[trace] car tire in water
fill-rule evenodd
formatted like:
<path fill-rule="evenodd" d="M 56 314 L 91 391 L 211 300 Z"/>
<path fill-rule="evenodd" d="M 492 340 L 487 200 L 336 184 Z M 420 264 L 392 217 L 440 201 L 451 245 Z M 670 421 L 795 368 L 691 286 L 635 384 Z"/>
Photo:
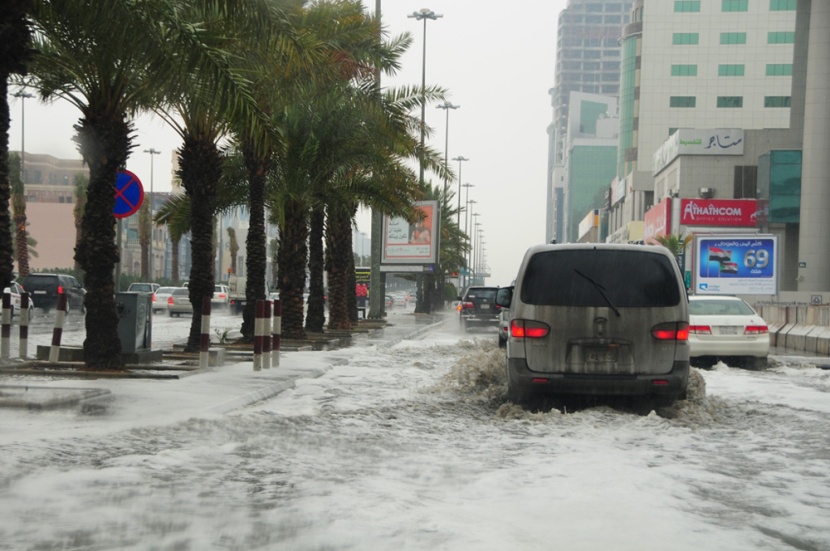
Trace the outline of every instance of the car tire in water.
<path fill-rule="evenodd" d="M 498 338 L 498 347 L 501 348 L 506 348 L 506 339 L 499 335 Z"/>

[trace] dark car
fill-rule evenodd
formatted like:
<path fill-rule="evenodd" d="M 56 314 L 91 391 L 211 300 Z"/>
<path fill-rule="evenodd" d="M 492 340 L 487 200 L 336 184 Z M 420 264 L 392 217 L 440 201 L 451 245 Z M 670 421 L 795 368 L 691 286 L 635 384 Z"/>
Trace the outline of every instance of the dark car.
<path fill-rule="evenodd" d="M 499 322 L 499 314 L 501 307 L 496 305 L 495 301 L 498 287 L 470 286 L 466 291 L 463 297 L 459 297 L 459 303 L 458 307 L 460 316 L 460 325 L 465 331 L 469 331 L 473 327 L 477 327 L 488 326 L 497 327 Z"/>
<path fill-rule="evenodd" d="M 79 312 L 85 312 L 84 301 L 86 292 L 74 276 L 63 274 L 31 273 L 20 282 L 29 293 L 34 307 L 42 309 L 47 312 L 57 307 L 60 294 L 65 294 L 67 298 L 67 312 L 75 310 Z"/>

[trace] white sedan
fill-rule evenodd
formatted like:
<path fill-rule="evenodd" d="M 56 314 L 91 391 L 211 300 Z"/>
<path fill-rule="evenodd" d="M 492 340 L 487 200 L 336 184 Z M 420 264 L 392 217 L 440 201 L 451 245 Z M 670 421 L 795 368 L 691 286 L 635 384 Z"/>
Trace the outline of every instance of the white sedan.
<path fill-rule="evenodd" d="M 732 296 L 714 296 L 698 295 L 689 297 L 689 339 L 691 360 L 694 365 L 710 366 L 718 360 L 736 361 L 746 367 L 757 369 L 765 367 L 770 348 L 770 342 L 767 323 L 758 315 L 750 305 L 740 298 Z"/>
<path fill-rule="evenodd" d="M 10 295 L 11 317 L 20 312 L 21 306 L 21 296 L 24 291 L 23 287 L 18 282 L 12 282 L 9 287 L 4 288 L 4 293 L 9 293 Z M 28 304 L 29 319 L 32 319 L 34 310 L 33 302 L 32 302 L 31 297 Z"/>

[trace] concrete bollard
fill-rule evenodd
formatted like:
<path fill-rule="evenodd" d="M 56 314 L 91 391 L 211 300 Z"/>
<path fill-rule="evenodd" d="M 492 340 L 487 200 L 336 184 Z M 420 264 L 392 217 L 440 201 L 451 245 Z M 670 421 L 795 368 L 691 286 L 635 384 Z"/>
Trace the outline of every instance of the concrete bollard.
<path fill-rule="evenodd" d="M 10 345 L 11 323 L 11 296 L 9 292 L 4 292 L 2 300 L 2 332 L 0 335 L 0 356 L 3 359 L 10 359 Z"/>
<path fill-rule="evenodd" d="M 56 311 L 55 325 L 53 330 L 53 334 L 49 357 L 49 362 L 58 362 L 63 327 L 66 314 L 67 302 L 67 296 L 63 293 L 59 293 L 58 305 Z"/>
<path fill-rule="evenodd" d="M 20 326 L 19 329 L 19 358 L 26 358 L 28 355 L 28 342 L 29 310 L 29 306 L 30 298 L 28 292 L 22 292 L 21 297 Z"/>
<path fill-rule="evenodd" d="M 200 331 L 200 342 L 199 365 L 200 369 L 207 369 L 209 364 L 210 330 L 211 305 L 211 301 L 210 297 L 203 297 L 201 322 Z"/>
<path fill-rule="evenodd" d="M 272 343 L 272 367 L 279 367 L 280 363 L 281 315 L 281 301 L 278 299 L 274 301 L 273 316 Z"/>
<path fill-rule="evenodd" d="M 262 367 L 268 369 L 271 367 L 271 341 L 269 333 L 269 329 L 271 317 L 272 302 L 269 300 L 265 300 L 262 323 L 262 339 L 263 343 L 262 356 Z"/>
<path fill-rule="evenodd" d="M 255 312 L 254 335 L 254 346 L 253 367 L 254 371 L 260 371 L 262 367 L 263 329 L 264 305 L 264 300 L 257 300 Z"/>

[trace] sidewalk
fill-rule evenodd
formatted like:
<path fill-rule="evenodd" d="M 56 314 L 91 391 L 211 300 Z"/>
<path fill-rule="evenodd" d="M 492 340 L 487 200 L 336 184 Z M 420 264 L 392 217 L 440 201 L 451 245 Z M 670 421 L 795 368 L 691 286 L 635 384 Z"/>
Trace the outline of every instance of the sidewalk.
<path fill-rule="evenodd" d="M 362 347 L 389 347 L 403 340 L 411 339 L 443 323 L 445 314 L 421 315 L 407 313 L 388 317 L 387 327 L 367 333 L 355 335 L 349 347 L 340 350 L 281 352 L 279 367 L 253 371 L 252 361 L 240 361 L 175 379 L 129 379 L 111 378 L 87 379 L 10 375 L 0 375 L 0 443 L 42 437 L 45 430 L 60 436 L 74 435 L 81 436 L 88 430 L 101 431 L 100 424 L 105 423 L 108 430 L 122 430 L 141 426 L 169 424 L 196 416 L 220 415 L 274 396 L 295 386 L 295 381 L 302 377 L 319 377 Z"/>

